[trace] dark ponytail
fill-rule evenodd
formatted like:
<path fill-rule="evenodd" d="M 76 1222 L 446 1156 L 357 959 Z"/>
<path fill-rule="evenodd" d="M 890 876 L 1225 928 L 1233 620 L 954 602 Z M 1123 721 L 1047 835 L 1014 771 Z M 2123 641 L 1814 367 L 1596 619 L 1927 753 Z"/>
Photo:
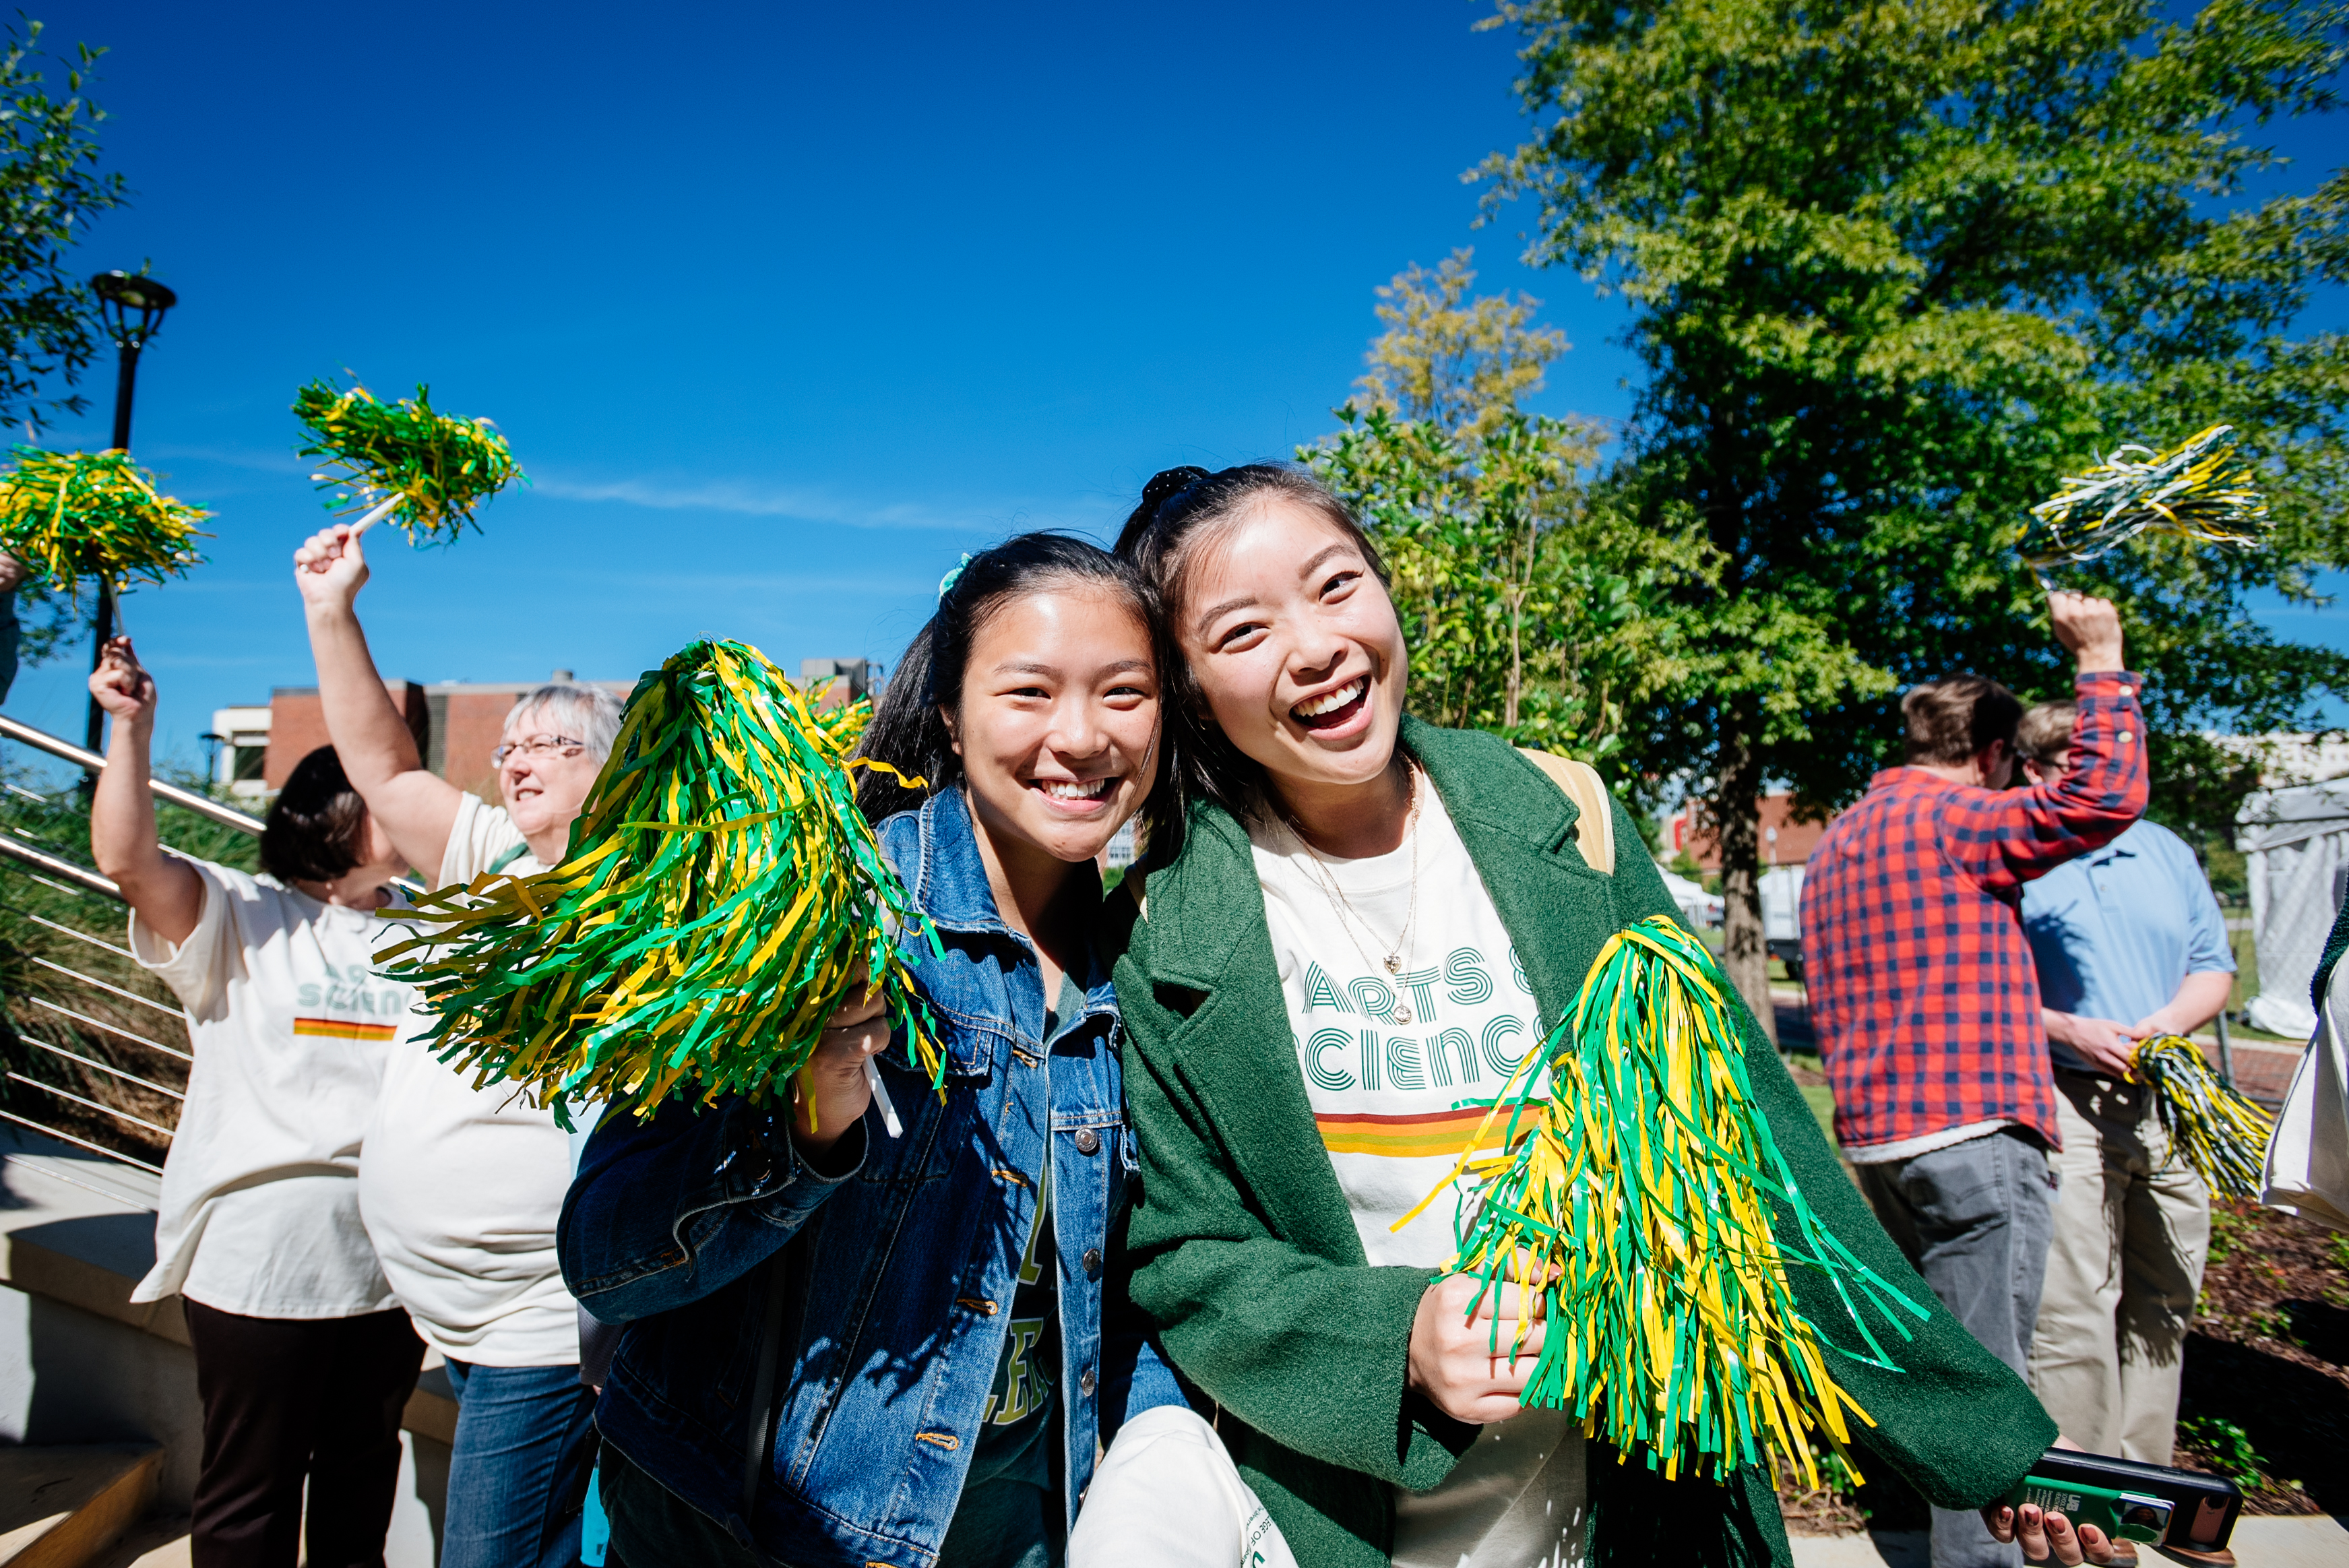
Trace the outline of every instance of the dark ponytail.
<path fill-rule="evenodd" d="M 943 583 L 936 613 L 912 640 L 889 680 L 855 752 L 926 782 L 923 789 L 908 789 L 880 769 L 858 769 L 858 806 L 871 822 L 921 805 L 927 796 L 962 780 L 962 759 L 954 751 L 944 713 L 958 710 L 972 644 L 988 620 L 1009 603 L 1026 595 L 1073 588 L 1106 593 L 1124 604 L 1146 630 L 1163 686 L 1170 656 L 1160 626 L 1154 596 L 1135 568 L 1080 537 L 1035 531 L 1014 537 L 967 559 Z M 1167 747 L 1162 731 L 1153 786 L 1142 814 L 1145 831 L 1158 820 L 1168 793 Z M 1169 706 L 1161 698 L 1162 726 Z"/>
<path fill-rule="evenodd" d="M 332 882 L 363 862 L 367 807 L 348 780 L 334 748 L 323 745 L 298 761 L 269 809 L 258 848 L 262 867 L 280 882 L 290 887 L 296 882 Z"/>
<path fill-rule="evenodd" d="M 1185 583 L 1205 544 L 1247 509 L 1267 500 L 1281 499 L 1312 511 L 1350 541 L 1382 583 L 1389 578 L 1378 549 L 1342 500 L 1301 466 L 1257 462 L 1213 472 L 1194 466 L 1168 469 L 1153 476 L 1120 532 L 1115 553 L 1136 567 L 1156 598 L 1166 630 L 1161 684 L 1173 785 L 1185 797 L 1212 801 L 1243 821 L 1258 810 L 1264 770 L 1231 743 L 1210 717 L 1204 695 L 1179 647 Z"/>

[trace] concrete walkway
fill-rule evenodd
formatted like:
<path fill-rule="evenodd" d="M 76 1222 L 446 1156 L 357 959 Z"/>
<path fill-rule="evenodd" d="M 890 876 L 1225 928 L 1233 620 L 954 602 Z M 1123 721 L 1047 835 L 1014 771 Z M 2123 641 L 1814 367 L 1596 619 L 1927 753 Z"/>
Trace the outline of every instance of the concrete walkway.
<path fill-rule="evenodd" d="M 2242 1568 L 2349 1568 L 2349 1529 L 2336 1517 L 2320 1516 L 2309 1518 L 2246 1517 L 2239 1521 L 2230 1543 Z M 1930 1568 L 1926 1534 L 1922 1532 L 1889 1532 L 1837 1537 L 1795 1537 L 1792 1542 L 1795 1568 Z M 2169 1560 L 2140 1547 L 2140 1563 L 2146 1568 L 2165 1568 Z"/>

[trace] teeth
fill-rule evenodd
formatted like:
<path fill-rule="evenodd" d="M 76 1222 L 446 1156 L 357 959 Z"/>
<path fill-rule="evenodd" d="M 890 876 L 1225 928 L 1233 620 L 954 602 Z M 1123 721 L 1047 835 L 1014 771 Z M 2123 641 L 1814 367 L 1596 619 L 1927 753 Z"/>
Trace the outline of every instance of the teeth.
<path fill-rule="evenodd" d="M 1362 695 L 1366 685 L 1365 677 L 1357 680 L 1319 698 L 1299 705 L 1295 710 L 1301 717 L 1319 717 L 1333 711 L 1351 702 Z"/>
<path fill-rule="evenodd" d="M 1057 799 L 1075 800 L 1098 799 L 1112 780 L 1104 778 L 1087 781 L 1041 781 L 1044 792 Z"/>

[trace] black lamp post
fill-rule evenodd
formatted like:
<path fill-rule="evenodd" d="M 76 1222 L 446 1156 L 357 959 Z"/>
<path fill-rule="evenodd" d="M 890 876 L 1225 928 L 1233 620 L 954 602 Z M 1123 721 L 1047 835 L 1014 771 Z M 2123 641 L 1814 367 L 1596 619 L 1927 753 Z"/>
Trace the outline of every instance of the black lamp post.
<path fill-rule="evenodd" d="M 128 453 L 137 366 L 141 349 L 160 327 L 165 314 L 177 304 L 173 291 L 151 278 L 115 270 L 99 273 L 90 281 L 107 329 L 118 346 L 119 370 L 111 448 Z M 106 644 L 113 634 L 117 611 L 111 584 L 101 584 L 96 617 L 91 670 L 98 668 Z M 88 705 L 86 733 L 86 748 L 98 751 L 102 736 L 103 711 L 93 696 Z"/>

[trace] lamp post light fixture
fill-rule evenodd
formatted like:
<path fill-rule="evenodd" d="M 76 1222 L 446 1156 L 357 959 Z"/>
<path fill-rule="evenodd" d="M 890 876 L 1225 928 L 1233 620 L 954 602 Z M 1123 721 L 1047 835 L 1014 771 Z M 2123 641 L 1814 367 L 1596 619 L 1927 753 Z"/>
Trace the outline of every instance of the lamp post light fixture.
<path fill-rule="evenodd" d="M 117 346 L 119 366 L 111 448 L 128 454 L 137 367 L 140 352 L 160 325 L 166 313 L 177 304 L 175 292 L 150 277 L 114 270 L 97 274 L 89 284 L 99 303 L 100 317 Z M 96 672 L 115 626 L 116 607 L 112 587 L 101 583 L 96 615 L 91 669 Z M 102 736 L 103 712 L 94 696 L 88 706 L 85 748 L 98 751 Z"/>

